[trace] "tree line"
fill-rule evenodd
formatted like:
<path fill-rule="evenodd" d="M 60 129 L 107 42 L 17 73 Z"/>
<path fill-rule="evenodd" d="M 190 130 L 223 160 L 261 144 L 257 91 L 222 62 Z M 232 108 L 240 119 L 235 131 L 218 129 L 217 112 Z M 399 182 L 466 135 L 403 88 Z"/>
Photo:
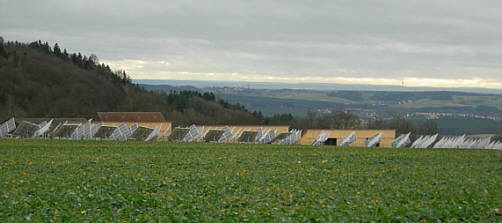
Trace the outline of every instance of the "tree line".
<path fill-rule="evenodd" d="M 397 134 L 405 134 L 410 132 L 414 135 L 430 135 L 438 133 L 439 129 L 437 123 L 433 120 L 427 120 L 421 123 L 415 123 L 397 114 L 391 119 L 386 120 L 379 118 L 372 119 L 364 121 L 356 114 L 348 110 L 331 109 L 325 112 L 308 111 L 306 117 L 296 117 L 289 114 L 278 114 L 264 118 L 264 123 L 269 124 L 287 124 L 296 129 L 395 129 Z"/>
<path fill-rule="evenodd" d="M 28 43 L 28 47 L 45 53 L 49 55 L 53 55 L 66 61 L 70 61 L 74 64 L 83 69 L 88 70 L 92 70 L 100 74 L 109 76 L 112 80 L 116 81 L 120 81 L 126 83 L 132 83 L 130 77 L 126 74 L 125 70 L 120 70 L 112 71 L 110 67 L 103 63 L 99 63 L 99 59 L 94 53 L 89 56 L 83 55 L 80 52 L 76 53 L 68 53 L 66 49 L 61 50 L 57 42 L 52 48 L 51 48 L 48 42 L 44 43 L 40 40 Z M 20 43 L 15 42 L 16 45 Z"/>

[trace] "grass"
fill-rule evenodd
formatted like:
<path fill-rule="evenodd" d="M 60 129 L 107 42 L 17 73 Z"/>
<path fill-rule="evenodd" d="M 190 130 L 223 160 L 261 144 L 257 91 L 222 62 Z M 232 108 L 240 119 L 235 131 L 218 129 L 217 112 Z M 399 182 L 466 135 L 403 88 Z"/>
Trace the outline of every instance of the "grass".
<path fill-rule="evenodd" d="M 13 140 L 1 139 L 0 147 L 0 222 L 51 221 L 93 222 L 116 221 L 204 222 L 226 221 L 293 222 L 297 221 L 400 222 L 438 222 L 495 222 L 502 220 L 502 152 L 485 150 L 352 148 L 230 144 L 205 144 L 146 142 L 73 141 L 55 140 Z"/>

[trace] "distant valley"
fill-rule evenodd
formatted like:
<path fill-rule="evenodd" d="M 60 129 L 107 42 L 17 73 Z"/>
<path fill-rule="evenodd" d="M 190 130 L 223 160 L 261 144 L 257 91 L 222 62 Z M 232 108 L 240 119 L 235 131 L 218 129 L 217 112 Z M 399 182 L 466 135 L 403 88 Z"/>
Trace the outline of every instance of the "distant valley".
<path fill-rule="evenodd" d="M 406 86 L 384 85 L 350 84 L 326 83 L 296 83 L 274 82 L 261 82 L 239 81 L 235 80 L 223 81 L 199 80 L 169 80 L 147 79 L 134 79 L 133 82 L 138 84 L 157 85 L 169 85 L 178 87 L 181 86 L 192 86 L 197 88 L 226 87 L 248 88 L 253 89 L 273 89 L 277 90 L 282 89 L 297 89 L 314 90 L 329 91 L 336 90 L 359 91 L 404 91 L 409 92 L 432 91 L 443 91 L 464 92 L 488 94 L 497 94 L 502 95 L 502 89 L 486 88 L 468 88 L 434 87 L 414 87 Z"/>
<path fill-rule="evenodd" d="M 356 114 L 363 120 L 378 118 L 383 119 L 389 119 L 398 114 L 416 123 L 420 123 L 427 119 L 434 119 L 439 126 L 441 132 L 448 134 L 478 134 L 498 132 L 502 132 L 502 95 L 495 94 L 447 91 L 366 91 L 332 90 L 282 89 L 257 89 L 242 87 L 197 87 L 186 85 L 178 86 L 142 84 L 145 89 L 169 92 L 177 92 L 185 90 L 205 92 L 212 92 L 218 97 L 233 103 L 238 103 L 253 111 L 259 111 L 268 116 L 287 113 L 297 116 L 305 116 L 308 111 L 327 112 L 332 109 L 349 110 Z"/>
<path fill-rule="evenodd" d="M 502 94 L 486 94 L 465 92 L 443 91 L 361 91 L 339 90 L 316 90 L 294 89 L 257 89 L 242 87 L 212 87 L 198 88 L 191 86 L 151 85 L 141 85 L 149 90 L 176 91 L 187 90 L 207 92 L 212 92 L 219 97 L 234 103 L 239 103 L 251 110 L 261 111 L 264 115 L 271 115 L 279 113 L 290 113 L 294 115 L 302 116 L 306 114 L 308 110 L 321 111 L 329 109 L 345 109 L 353 111 L 363 118 L 379 117 L 387 118 L 396 113 L 400 113 L 408 117 L 425 118 L 452 117 L 466 117 L 498 120 L 502 120 Z"/>

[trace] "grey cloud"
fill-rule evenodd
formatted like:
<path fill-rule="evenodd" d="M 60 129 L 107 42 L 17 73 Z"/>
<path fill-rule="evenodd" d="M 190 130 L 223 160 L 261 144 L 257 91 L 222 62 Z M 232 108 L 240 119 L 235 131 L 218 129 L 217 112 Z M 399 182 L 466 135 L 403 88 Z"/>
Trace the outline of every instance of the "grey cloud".
<path fill-rule="evenodd" d="M 188 1 L 65 1 L 61 0 L 25 1 L 0 0 L 0 35 L 11 40 L 29 41 L 39 39 L 60 43 L 71 50 L 97 54 L 101 58 L 109 61 L 126 59 L 152 61 L 166 60 L 171 64 L 167 71 L 247 73 L 300 77 L 309 75 L 330 77 L 340 75 L 363 77 L 401 78 L 405 75 L 426 78 L 466 78 L 475 77 L 496 79 L 502 82 L 502 23 L 502 2 L 496 0 L 478 1 L 473 0 L 439 1 L 428 0 L 416 1 L 282 1 Z"/>

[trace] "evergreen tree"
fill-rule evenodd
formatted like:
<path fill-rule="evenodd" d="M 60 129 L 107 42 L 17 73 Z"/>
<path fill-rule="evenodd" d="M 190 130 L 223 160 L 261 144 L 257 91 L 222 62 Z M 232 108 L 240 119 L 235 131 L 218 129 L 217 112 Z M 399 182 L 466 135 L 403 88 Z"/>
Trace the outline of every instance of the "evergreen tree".
<path fill-rule="evenodd" d="M 93 63 L 94 64 L 99 64 L 99 62 L 98 58 L 95 54 L 91 54 L 89 57 L 89 61 Z"/>
<path fill-rule="evenodd" d="M 61 57 L 62 53 L 61 54 L 61 50 L 58 44 L 59 43 L 55 43 L 54 48 L 53 46 L 53 51 L 56 56 Z"/>
<path fill-rule="evenodd" d="M 2 56 L 6 58 L 8 57 L 8 55 L 5 51 L 3 42 L 4 42 L 3 36 L 2 38 L 0 35 L 0 56 Z"/>
<path fill-rule="evenodd" d="M 46 42 L 40 46 L 42 46 L 42 48 L 43 52 L 49 54 L 51 53 L 51 48 L 48 42 Z"/>
<path fill-rule="evenodd" d="M 74 53 L 71 54 L 71 59 L 74 64 L 77 64 L 78 62 L 78 56 Z"/>
<path fill-rule="evenodd" d="M 63 54 L 63 55 L 65 59 L 69 59 L 69 55 L 66 49 L 64 49 Z"/>

